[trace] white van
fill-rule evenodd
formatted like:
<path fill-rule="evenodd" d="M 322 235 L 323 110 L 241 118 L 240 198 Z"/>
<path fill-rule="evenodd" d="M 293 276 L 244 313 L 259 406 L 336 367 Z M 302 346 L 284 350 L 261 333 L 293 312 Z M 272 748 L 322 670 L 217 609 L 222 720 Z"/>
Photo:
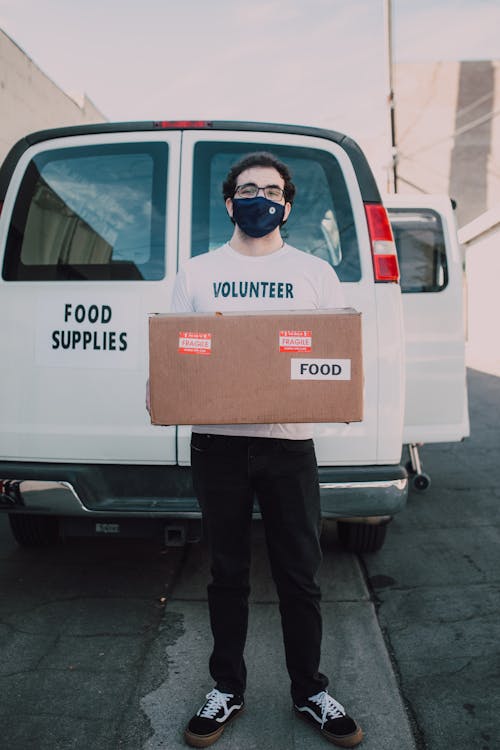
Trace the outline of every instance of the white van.
<path fill-rule="evenodd" d="M 362 312 L 365 416 L 359 424 L 318 424 L 315 429 L 323 517 L 339 519 L 339 537 L 351 551 L 374 551 L 382 547 L 388 520 L 405 506 L 409 474 L 401 463 L 403 445 L 438 440 L 459 440 L 468 434 L 462 307 L 462 268 L 450 202 L 443 199 L 423 208 L 391 199 L 390 213 L 401 255 L 403 295 L 392 233 L 373 175 L 359 147 L 343 134 L 312 128 L 251 123 L 202 121 L 87 125 L 40 132 L 25 137 L 11 150 L 0 172 L 0 261 L 1 386 L 0 391 L 0 509 L 8 513 L 13 534 L 21 545 L 42 545 L 73 534 L 143 535 L 162 534 L 167 543 L 183 543 L 186 523 L 200 517 L 189 470 L 189 427 L 152 427 L 144 406 L 144 391 L 148 368 L 148 313 L 168 311 L 176 270 L 188 257 L 214 249 L 225 242 L 232 231 L 221 194 L 221 183 L 231 164 L 250 151 L 269 150 L 290 166 L 298 189 L 293 211 L 284 229 L 288 242 L 333 264 L 342 282 L 349 305 Z M 416 451 L 412 467 L 421 475 Z"/>

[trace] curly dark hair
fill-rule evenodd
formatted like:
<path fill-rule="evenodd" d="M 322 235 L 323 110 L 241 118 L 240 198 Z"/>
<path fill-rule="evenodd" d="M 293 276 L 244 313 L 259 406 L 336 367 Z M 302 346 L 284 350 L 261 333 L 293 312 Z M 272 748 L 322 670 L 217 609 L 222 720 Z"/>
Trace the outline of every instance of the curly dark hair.
<path fill-rule="evenodd" d="M 284 197 L 286 202 L 292 203 L 295 195 L 296 189 L 291 179 L 291 174 L 289 169 L 284 163 L 280 161 L 271 153 L 262 151 L 251 153 L 245 156 L 232 166 L 223 184 L 223 196 L 225 200 L 234 196 L 238 176 L 244 171 L 252 167 L 271 167 L 277 170 L 284 181 Z"/>

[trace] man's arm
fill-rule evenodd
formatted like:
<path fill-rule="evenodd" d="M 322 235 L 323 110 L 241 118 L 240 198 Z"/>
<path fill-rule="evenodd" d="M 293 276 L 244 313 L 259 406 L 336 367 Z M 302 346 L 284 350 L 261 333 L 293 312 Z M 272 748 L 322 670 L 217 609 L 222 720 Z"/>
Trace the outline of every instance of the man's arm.
<path fill-rule="evenodd" d="M 348 306 L 343 287 L 335 271 L 330 265 L 325 262 L 326 268 L 323 276 L 322 277 L 322 287 L 320 301 L 320 309 L 342 308 Z"/>
<path fill-rule="evenodd" d="M 189 292 L 187 278 L 185 270 L 181 269 L 178 273 L 175 281 L 170 311 L 176 313 L 191 312 L 195 312 L 195 310 L 191 296 Z"/>

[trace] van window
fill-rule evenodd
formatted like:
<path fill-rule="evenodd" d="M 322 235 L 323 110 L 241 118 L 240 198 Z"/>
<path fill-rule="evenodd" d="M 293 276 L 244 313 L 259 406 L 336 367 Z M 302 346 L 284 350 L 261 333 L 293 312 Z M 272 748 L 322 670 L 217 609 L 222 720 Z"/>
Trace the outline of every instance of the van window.
<path fill-rule="evenodd" d="M 341 281 L 358 281 L 361 277 L 358 246 L 351 204 L 342 170 L 336 158 L 330 153 L 317 149 L 260 143 L 220 142 L 200 142 L 195 145 L 193 181 L 192 243 L 191 252 L 193 256 L 212 250 L 227 242 L 233 232 L 233 226 L 227 214 L 222 194 L 222 184 L 231 166 L 245 155 L 255 151 L 268 151 L 289 166 L 297 191 L 290 217 L 281 230 L 284 240 L 297 248 L 322 258 L 334 266 Z"/>
<path fill-rule="evenodd" d="M 162 142 L 141 144 L 113 144 L 57 149 L 36 154 L 27 167 L 15 204 L 8 236 L 3 276 L 7 280 L 155 280 L 163 278 L 165 270 L 165 219 L 168 146 Z"/>
<path fill-rule="evenodd" d="M 415 292 L 438 292 L 445 288 L 448 282 L 448 274 L 445 245 L 442 222 L 439 214 L 430 209 L 419 209 L 389 208 L 388 213 L 394 235 L 397 251 L 400 270 L 400 280 L 402 292 L 410 293 Z"/>

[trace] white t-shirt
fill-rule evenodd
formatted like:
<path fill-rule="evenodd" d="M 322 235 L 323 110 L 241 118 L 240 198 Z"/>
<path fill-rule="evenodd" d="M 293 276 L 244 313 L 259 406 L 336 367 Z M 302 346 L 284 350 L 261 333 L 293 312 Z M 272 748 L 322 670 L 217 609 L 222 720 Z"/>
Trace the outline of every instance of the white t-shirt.
<path fill-rule="evenodd" d="M 328 309 L 346 307 L 341 284 L 333 268 L 325 261 L 286 244 L 271 254 L 259 256 L 248 256 L 236 251 L 227 243 L 218 249 L 190 259 L 179 271 L 175 284 L 171 312 L 224 312 Z M 193 430 L 200 433 L 296 439 L 312 438 L 312 425 L 305 423 L 269 424 L 203 425 L 193 426 Z"/>

